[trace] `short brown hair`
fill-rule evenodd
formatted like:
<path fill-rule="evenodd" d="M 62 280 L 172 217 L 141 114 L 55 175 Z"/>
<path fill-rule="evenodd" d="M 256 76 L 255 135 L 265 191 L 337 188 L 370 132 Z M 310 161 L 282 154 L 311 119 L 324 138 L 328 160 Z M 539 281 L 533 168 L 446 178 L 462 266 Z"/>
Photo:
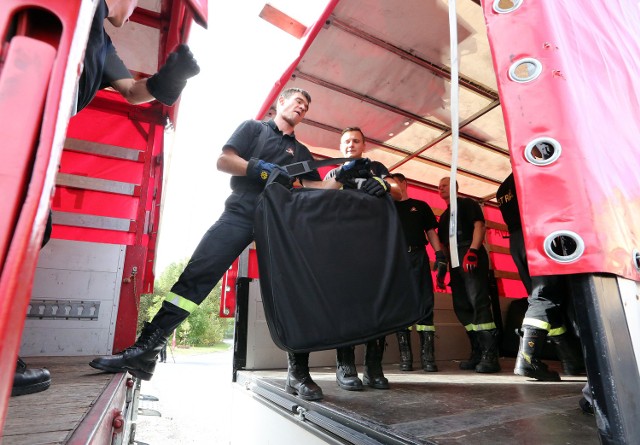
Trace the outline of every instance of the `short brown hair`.
<path fill-rule="evenodd" d="M 298 93 L 304 96 L 309 104 L 311 103 L 311 97 L 309 93 L 305 90 L 300 88 L 294 87 L 295 88 L 290 88 L 283 90 L 280 96 L 284 97 L 284 99 L 288 99 L 293 95 L 297 93 Z"/>
<path fill-rule="evenodd" d="M 342 130 L 341 135 L 341 136 L 348 132 L 356 132 L 356 131 L 360 133 L 362 137 L 363 141 L 364 141 L 365 137 L 363 132 L 360 128 L 356 126 L 351 126 L 353 127 L 347 127 Z"/>

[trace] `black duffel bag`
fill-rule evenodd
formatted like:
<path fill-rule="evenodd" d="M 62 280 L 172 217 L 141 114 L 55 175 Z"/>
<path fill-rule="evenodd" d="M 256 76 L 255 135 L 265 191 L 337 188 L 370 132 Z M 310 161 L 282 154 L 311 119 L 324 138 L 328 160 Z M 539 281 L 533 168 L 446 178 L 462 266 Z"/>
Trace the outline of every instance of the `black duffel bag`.
<path fill-rule="evenodd" d="M 390 195 L 378 198 L 357 190 L 289 189 L 273 181 L 266 186 L 258 201 L 254 224 L 263 304 L 267 322 L 273 340 L 278 347 L 290 352 L 309 352 L 359 344 L 410 326 L 426 314 L 426 302 L 422 300 L 410 272 L 410 266 L 400 222 Z"/>

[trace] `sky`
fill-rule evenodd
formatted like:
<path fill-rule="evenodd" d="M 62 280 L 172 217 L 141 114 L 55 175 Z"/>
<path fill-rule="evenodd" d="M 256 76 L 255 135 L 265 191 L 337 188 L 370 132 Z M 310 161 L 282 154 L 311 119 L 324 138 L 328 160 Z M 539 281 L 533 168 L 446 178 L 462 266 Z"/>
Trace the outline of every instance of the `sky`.
<path fill-rule="evenodd" d="M 155 269 L 156 277 L 170 264 L 190 257 L 198 242 L 223 211 L 224 201 L 230 192 L 229 175 L 216 170 L 216 161 L 223 145 L 242 121 L 254 118 L 275 83 L 299 53 L 301 41 L 261 19 L 259 14 L 267 0 L 218 1 L 209 0 L 209 22 L 207 31 L 194 23 L 188 43 L 201 68 L 201 73 L 189 81 L 181 99 L 174 140 L 165 162 L 165 184 Z M 307 26 L 312 25 L 327 4 L 327 0 L 272 0 L 268 2 Z"/>

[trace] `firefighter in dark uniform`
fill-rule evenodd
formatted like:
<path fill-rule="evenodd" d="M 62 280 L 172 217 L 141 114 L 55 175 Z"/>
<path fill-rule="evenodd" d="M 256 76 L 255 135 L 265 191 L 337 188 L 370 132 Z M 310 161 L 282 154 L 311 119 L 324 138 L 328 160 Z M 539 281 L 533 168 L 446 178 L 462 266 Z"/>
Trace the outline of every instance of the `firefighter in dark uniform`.
<path fill-rule="evenodd" d="M 450 283 L 456 316 L 464 327 L 471 343 L 471 355 L 469 360 L 459 363 L 462 370 L 473 370 L 480 373 L 491 373 L 500 371 L 498 356 L 498 331 L 493 319 L 492 307 L 488 289 L 488 280 L 489 266 L 487 253 L 483 246 L 485 231 L 485 219 L 481 208 L 478 203 L 469 198 L 457 198 L 458 211 L 457 228 L 458 256 L 463 260 L 459 267 L 450 268 Z M 446 177 L 439 181 L 439 194 L 447 204 L 447 208 L 440 218 L 438 234 L 441 242 L 449 251 L 450 191 L 450 178 Z M 444 275 L 439 273 L 436 280 L 438 288 L 444 289 Z"/>
<path fill-rule="evenodd" d="M 433 281 L 429 265 L 429 258 L 425 248 L 430 241 L 435 253 L 434 271 L 440 266 L 446 273 L 447 261 L 436 232 L 438 223 L 432 209 L 426 202 L 410 198 L 407 191 L 407 182 L 405 176 L 400 173 L 394 173 L 387 178 L 393 189 L 397 187 L 401 193 L 401 198 L 394 202 L 401 222 L 409 254 L 413 276 L 418 284 L 418 288 L 427 303 L 427 315 L 416 323 L 416 329 L 420 338 L 420 352 L 422 369 L 427 372 L 437 372 L 434 349 L 435 335 L 435 328 L 433 319 L 434 303 L 435 298 Z M 411 327 L 397 333 L 401 361 L 400 362 L 400 371 L 413 371 L 413 359 L 411 343 Z"/>
<path fill-rule="evenodd" d="M 75 111 L 77 113 L 87 106 L 95 96 L 98 90 L 111 86 L 123 96 L 129 103 L 136 104 L 144 103 L 156 99 L 167 105 L 171 105 L 178 99 L 188 79 L 199 72 L 199 68 L 192 54 L 185 45 L 181 45 L 176 52 L 172 53 L 160 71 L 148 79 L 134 80 L 132 75 L 118 56 L 110 38 L 104 28 L 104 21 L 108 20 L 115 27 L 122 27 L 131 15 L 137 4 L 137 0 L 99 0 L 92 22 L 83 60 L 83 69 L 79 78 Z M 12 389 L 12 396 L 34 393 L 47 389 L 50 384 L 50 375 L 47 369 L 29 368 L 19 357 Z M 43 239 L 43 246 L 49 241 L 52 230 L 52 216 L 50 211 Z"/>
<path fill-rule="evenodd" d="M 569 291 L 565 278 L 561 276 L 539 276 L 531 277 L 529 272 L 514 177 L 512 172 L 498 188 L 496 199 L 510 235 L 510 251 L 528 294 L 528 308 L 522 324 L 522 335 L 514 372 L 515 374 L 533 378 L 543 381 L 559 381 L 560 377 L 556 372 L 548 369 L 547 365 L 539 359 L 547 337 L 554 343 L 565 374 L 574 375 L 584 373 L 585 368 L 576 339 L 567 329 L 564 321 L 563 306 Z"/>
<path fill-rule="evenodd" d="M 230 183 L 232 192 L 225 204 L 225 209 L 219 219 L 205 234 L 180 277 L 166 297 L 161 307 L 150 323 L 146 323 L 136 343 L 119 354 L 95 358 L 91 363 L 92 367 L 110 372 L 129 372 L 142 379 L 149 380 L 153 374 L 157 355 L 166 343 L 168 337 L 206 297 L 235 260 L 254 239 L 253 230 L 255 208 L 258 196 L 262 191 L 270 174 L 275 170 L 280 170 L 279 178 L 289 183 L 290 179 L 280 165 L 313 160 L 310 150 L 295 139 L 294 128 L 304 117 L 311 101 L 310 94 L 298 87 L 284 90 L 277 100 L 277 110 L 275 118 L 268 122 L 250 120 L 242 123 L 224 146 L 217 162 L 218 170 L 232 175 Z M 288 353 L 289 369 L 286 385 L 287 392 L 295 394 L 306 400 L 317 400 L 323 397 L 320 387 L 311 379 L 308 366 L 309 354 L 296 354 Z M 340 188 L 340 183 L 359 173 L 359 163 L 352 162 L 341 167 L 334 181 L 321 181 L 317 170 L 299 176 L 302 186 L 321 188 Z"/>
<path fill-rule="evenodd" d="M 389 389 L 388 379 L 384 376 L 382 368 L 382 361 L 385 344 L 385 336 L 366 342 L 365 349 L 365 364 L 362 382 L 359 378 L 355 364 L 355 357 L 354 346 L 343 347 L 336 349 L 336 382 L 343 389 L 353 391 L 362 390 L 364 384 L 376 389 Z M 360 189 L 370 194 L 382 197 L 390 191 L 389 184 L 383 179 L 389 175 L 389 171 L 381 162 L 371 161 L 369 165 L 369 171 L 361 177 L 356 177 L 342 182 L 344 189 Z M 364 134 L 359 127 L 347 127 L 342 131 L 340 149 L 344 157 L 360 160 L 367 160 L 362 157 L 366 147 Z M 328 172 L 324 180 L 334 179 L 341 172 L 341 167 Z"/>

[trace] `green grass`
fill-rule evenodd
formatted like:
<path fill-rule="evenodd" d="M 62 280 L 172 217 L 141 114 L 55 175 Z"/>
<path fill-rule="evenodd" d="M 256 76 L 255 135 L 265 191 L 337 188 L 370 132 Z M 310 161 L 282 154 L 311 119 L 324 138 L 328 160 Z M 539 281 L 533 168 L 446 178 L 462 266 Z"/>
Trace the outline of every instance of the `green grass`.
<path fill-rule="evenodd" d="M 212 346 L 200 347 L 188 347 L 178 346 L 173 349 L 173 355 L 198 355 L 219 352 L 225 351 L 231 348 L 230 344 L 220 342 Z"/>

